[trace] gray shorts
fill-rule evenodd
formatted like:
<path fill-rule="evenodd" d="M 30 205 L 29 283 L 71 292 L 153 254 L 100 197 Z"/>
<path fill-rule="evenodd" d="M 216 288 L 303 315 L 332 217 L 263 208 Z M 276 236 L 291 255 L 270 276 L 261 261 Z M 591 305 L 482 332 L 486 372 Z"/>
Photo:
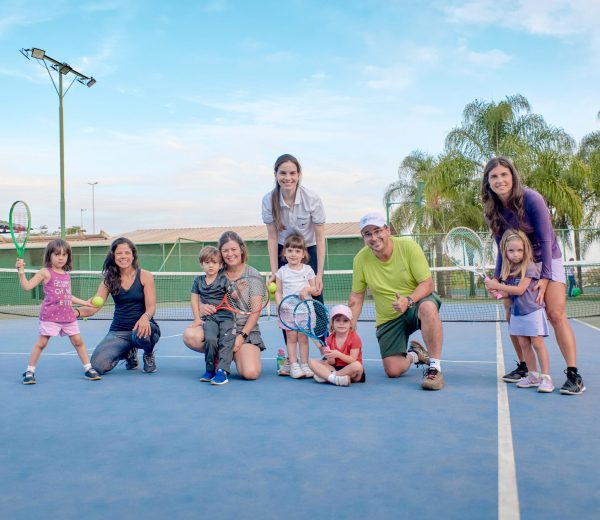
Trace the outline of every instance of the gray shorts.
<path fill-rule="evenodd" d="M 252 331 L 248 334 L 248 338 L 245 341 L 245 343 L 251 344 L 257 347 L 262 351 L 266 350 L 266 346 L 265 346 L 261 335 L 259 331 Z"/>

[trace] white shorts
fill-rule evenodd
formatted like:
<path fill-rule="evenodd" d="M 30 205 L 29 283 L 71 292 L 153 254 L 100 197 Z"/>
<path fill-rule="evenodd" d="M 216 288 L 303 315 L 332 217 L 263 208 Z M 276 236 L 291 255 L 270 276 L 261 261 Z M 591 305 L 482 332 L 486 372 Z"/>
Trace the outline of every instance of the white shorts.
<path fill-rule="evenodd" d="M 562 283 L 566 285 L 566 281 L 565 270 L 562 260 L 562 258 L 555 258 L 557 259 L 552 259 L 551 268 L 552 275 L 551 279 L 552 281 Z M 542 262 L 537 262 L 536 266 L 541 272 L 542 266 Z"/>

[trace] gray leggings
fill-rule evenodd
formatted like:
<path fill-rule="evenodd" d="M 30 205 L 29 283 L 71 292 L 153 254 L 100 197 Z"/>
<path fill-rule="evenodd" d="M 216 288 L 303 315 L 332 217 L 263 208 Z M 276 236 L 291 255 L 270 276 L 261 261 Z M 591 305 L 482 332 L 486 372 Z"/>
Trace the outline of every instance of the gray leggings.
<path fill-rule="evenodd" d="M 126 358 L 129 351 L 134 347 L 143 349 L 145 353 L 151 353 L 153 350 L 161 335 L 159 326 L 154 322 L 150 322 L 151 328 L 151 333 L 149 338 L 140 338 L 132 331 L 110 331 L 97 346 L 92 354 L 91 361 L 92 365 L 101 375 L 111 370 L 122 360 Z"/>

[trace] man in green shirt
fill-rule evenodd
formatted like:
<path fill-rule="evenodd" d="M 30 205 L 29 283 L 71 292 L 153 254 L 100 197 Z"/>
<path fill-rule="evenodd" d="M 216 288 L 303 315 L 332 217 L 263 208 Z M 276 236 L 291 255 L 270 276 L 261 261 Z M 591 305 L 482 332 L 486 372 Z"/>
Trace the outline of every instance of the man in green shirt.
<path fill-rule="evenodd" d="M 388 377 L 399 377 L 410 368 L 411 364 L 429 364 L 422 381 L 422 388 L 429 390 L 438 390 L 445 386 L 441 370 L 442 324 L 439 315 L 440 299 L 433 291 L 433 281 L 427 260 L 420 246 L 414 241 L 406 237 L 392 237 L 385 219 L 377 213 L 369 213 L 360 219 L 360 229 L 366 246 L 356 254 L 353 264 L 353 280 L 349 303 L 355 322 L 361 313 L 367 287 L 371 290 L 375 303 L 377 337 L 385 371 Z M 420 328 L 427 350 L 415 340 L 408 342 L 409 336 Z"/>

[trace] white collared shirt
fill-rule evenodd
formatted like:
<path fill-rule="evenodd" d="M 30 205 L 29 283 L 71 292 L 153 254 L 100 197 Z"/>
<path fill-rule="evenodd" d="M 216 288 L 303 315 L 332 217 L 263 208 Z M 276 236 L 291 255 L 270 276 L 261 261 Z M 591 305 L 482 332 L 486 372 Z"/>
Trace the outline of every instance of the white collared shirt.
<path fill-rule="evenodd" d="M 316 245 L 315 231 L 314 225 L 325 224 L 325 212 L 321 199 L 317 193 L 300 185 L 296 191 L 295 201 L 293 206 L 289 207 L 280 193 L 280 200 L 279 200 L 281 211 L 282 221 L 286 229 L 278 232 L 278 243 L 283 245 L 287 236 L 294 232 L 301 234 L 305 240 L 307 247 Z M 265 224 L 274 224 L 271 200 L 272 190 L 263 197 L 262 204 L 262 219 Z"/>

